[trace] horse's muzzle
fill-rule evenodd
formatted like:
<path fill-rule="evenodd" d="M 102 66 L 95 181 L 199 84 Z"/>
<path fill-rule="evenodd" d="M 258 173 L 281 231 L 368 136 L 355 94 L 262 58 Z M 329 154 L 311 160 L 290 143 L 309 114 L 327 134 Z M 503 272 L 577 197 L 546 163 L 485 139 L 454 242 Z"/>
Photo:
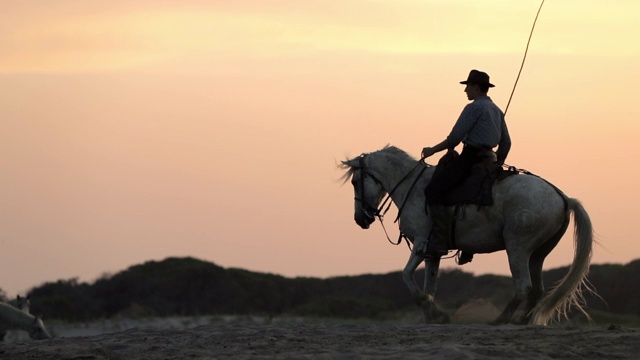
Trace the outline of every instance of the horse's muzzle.
<path fill-rule="evenodd" d="M 363 229 L 368 229 L 373 222 L 375 221 L 375 217 L 369 214 L 365 211 L 359 211 L 354 215 L 354 219 L 357 224 Z"/>

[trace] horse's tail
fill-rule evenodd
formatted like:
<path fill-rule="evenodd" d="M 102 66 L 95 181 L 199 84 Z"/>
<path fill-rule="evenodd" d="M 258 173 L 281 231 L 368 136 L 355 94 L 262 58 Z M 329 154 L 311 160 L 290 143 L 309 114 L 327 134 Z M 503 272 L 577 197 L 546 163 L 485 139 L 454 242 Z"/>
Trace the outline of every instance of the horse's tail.
<path fill-rule="evenodd" d="M 583 289 L 594 294 L 586 279 L 592 254 L 592 249 L 594 240 L 592 224 L 588 214 L 578 200 L 571 198 L 565 197 L 568 208 L 568 213 L 573 213 L 574 223 L 574 245 L 575 249 L 573 262 L 568 272 L 555 288 L 540 301 L 531 312 L 531 323 L 537 325 L 546 325 L 553 318 L 567 317 L 568 309 L 573 306 L 590 318 L 584 309 L 585 301 L 582 293 Z"/>

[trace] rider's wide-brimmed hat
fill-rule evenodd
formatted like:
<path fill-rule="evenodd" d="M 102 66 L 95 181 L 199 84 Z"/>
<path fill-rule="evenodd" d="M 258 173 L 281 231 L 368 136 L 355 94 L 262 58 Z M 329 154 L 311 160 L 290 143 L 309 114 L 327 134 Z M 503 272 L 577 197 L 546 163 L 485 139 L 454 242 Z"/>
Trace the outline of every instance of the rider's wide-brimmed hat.
<path fill-rule="evenodd" d="M 481 85 L 485 85 L 489 87 L 494 87 L 494 85 L 490 83 L 490 78 L 488 74 L 487 73 L 476 70 L 471 70 L 466 81 L 461 81 L 460 84 L 466 84 L 471 83 Z"/>

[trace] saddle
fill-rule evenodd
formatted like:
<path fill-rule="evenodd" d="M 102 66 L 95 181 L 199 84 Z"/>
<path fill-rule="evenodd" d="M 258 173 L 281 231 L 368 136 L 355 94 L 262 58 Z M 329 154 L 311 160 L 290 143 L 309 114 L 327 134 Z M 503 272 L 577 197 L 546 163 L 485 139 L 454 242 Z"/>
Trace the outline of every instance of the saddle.
<path fill-rule="evenodd" d="M 500 165 L 497 164 L 497 158 L 495 153 L 490 150 L 479 153 L 481 161 L 472 167 L 471 174 L 457 186 L 445 195 L 445 206 L 473 204 L 480 206 L 489 206 L 493 205 L 492 189 L 495 182 L 502 180 L 507 177 L 519 173 L 511 169 L 505 169 Z"/>

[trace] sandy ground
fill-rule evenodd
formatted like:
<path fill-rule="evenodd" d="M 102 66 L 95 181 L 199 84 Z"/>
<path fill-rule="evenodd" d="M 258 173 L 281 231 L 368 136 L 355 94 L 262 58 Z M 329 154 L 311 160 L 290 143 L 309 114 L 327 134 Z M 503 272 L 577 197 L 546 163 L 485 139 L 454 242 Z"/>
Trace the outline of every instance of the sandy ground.
<path fill-rule="evenodd" d="M 240 317 L 215 317 L 128 320 L 124 319 L 86 324 L 52 324 L 48 326 L 56 338 L 40 341 L 30 340 L 23 334 L 10 333 L 5 343 L 0 344 L 0 360 L 21 359 L 73 360 L 106 359 L 266 359 L 474 359 L 640 359 L 640 329 L 625 328 L 617 326 L 597 326 L 583 327 L 553 326 L 543 327 L 533 326 L 466 324 L 433 325 L 403 322 L 345 321 L 312 320 L 299 318 L 275 319 Z"/>

